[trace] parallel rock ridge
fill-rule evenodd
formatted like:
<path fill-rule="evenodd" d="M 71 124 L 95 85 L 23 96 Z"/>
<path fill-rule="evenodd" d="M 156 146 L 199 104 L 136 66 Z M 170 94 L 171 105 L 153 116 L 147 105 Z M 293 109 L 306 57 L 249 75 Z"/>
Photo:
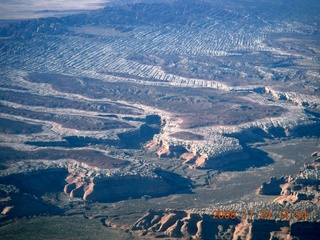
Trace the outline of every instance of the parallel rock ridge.
<path fill-rule="evenodd" d="M 257 192 L 270 196 L 251 196 L 263 174 L 281 171 L 276 167 L 291 164 L 289 171 L 296 168 L 294 161 L 283 163 L 276 157 L 272 159 L 261 145 L 297 137 L 320 136 L 319 0 L 250 1 L 246 0 L 181 0 L 159 4 L 141 3 L 107 7 L 100 10 L 58 18 L 47 18 L 21 21 L 0 27 L 0 70 L 1 74 L 0 93 L 0 218 L 10 219 L 24 216 L 57 213 L 64 211 L 53 206 L 63 206 L 85 214 L 99 208 L 96 214 L 121 215 L 133 222 L 138 214 L 150 207 L 167 205 L 177 209 L 196 208 L 188 210 L 169 210 L 149 211 L 126 231 L 139 234 L 143 237 L 198 239 L 312 239 L 319 230 L 319 162 L 309 165 L 295 177 L 271 178 L 270 183 L 265 183 Z M 233 219 L 212 219 L 213 210 L 234 210 L 238 215 Z M 198 201 L 188 202 L 193 196 L 184 197 L 191 185 L 185 177 L 193 180 Z M 229 204 L 247 199 L 269 199 L 271 194 L 276 194 L 275 202 L 261 202 Z M 159 156 L 167 159 L 156 159 L 141 149 L 142 145 Z M 242 219 L 240 215 L 251 210 L 255 213 L 252 219 Z M 259 213 L 270 209 L 272 216 L 262 220 Z M 132 212 L 130 203 L 143 205 Z M 220 186 L 226 184 L 240 195 L 227 190 Z M 196 209 L 200 196 L 202 205 L 209 208 Z M 75 207 L 75 202 L 91 206 L 87 208 Z M 146 160 L 131 160 L 136 156 L 144 156 Z M 246 179 L 254 183 L 248 191 Z M 162 197 L 148 201 L 149 196 Z M 109 204 L 93 203 L 94 201 L 115 203 Z M 159 167 L 147 161 L 158 162 Z M 215 206 L 210 206 L 214 202 L 220 202 Z M 107 156 L 108 151 L 114 158 Z"/>

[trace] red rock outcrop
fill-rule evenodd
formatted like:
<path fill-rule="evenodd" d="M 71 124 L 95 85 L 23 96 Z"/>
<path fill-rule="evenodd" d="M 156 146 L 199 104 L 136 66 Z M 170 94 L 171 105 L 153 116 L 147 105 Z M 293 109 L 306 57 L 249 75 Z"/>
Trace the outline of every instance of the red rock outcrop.
<path fill-rule="evenodd" d="M 235 232 L 234 230 L 233 238 L 231 239 L 236 240 L 240 239 L 245 240 L 250 240 L 251 238 L 252 225 L 247 222 L 249 221 L 241 221 L 235 228 Z"/>
<path fill-rule="evenodd" d="M 316 151 L 312 153 L 311 156 L 313 156 L 320 157 L 320 151 Z"/>
<path fill-rule="evenodd" d="M 165 172 L 160 169 L 143 169 L 139 170 L 138 166 L 135 170 L 138 170 L 136 173 L 130 172 L 127 170 L 120 170 L 116 172 L 105 172 L 107 173 L 99 172 L 95 173 L 94 170 L 83 172 L 78 169 L 69 169 L 69 174 L 66 179 L 67 184 L 64 187 L 64 192 L 71 197 L 76 197 L 91 201 L 109 202 L 127 199 L 130 198 L 138 198 L 145 195 L 152 196 L 161 196 L 170 194 L 178 190 L 186 189 L 189 186 L 186 180 L 173 174 Z"/>
<path fill-rule="evenodd" d="M 233 219 L 213 219 L 212 215 L 204 213 L 193 213 L 190 211 L 179 211 L 167 209 L 164 211 L 156 211 L 150 210 L 133 224 L 131 230 L 135 234 L 146 237 L 157 238 L 202 239 L 200 240 L 225 239 L 240 240 L 263 239 L 272 239 L 285 240 L 300 239 L 306 239 L 311 240 L 318 239 L 317 229 L 320 229 L 320 222 L 294 222 L 287 220 L 263 219 L 256 218 L 251 220 L 245 219 L 240 220 L 239 218 Z"/>
<path fill-rule="evenodd" d="M 292 204 L 296 203 L 300 201 L 311 201 L 317 204 L 320 200 L 320 165 L 317 159 L 313 163 L 309 164 L 305 164 L 304 169 L 300 171 L 300 173 L 293 177 L 291 176 L 283 177 L 279 179 L 271 178 L 271 181 L 268 183 L 263 183 L 261 187 L 257 191 L 258 194 L 267 195 L 281 195 L 273 201 L 283 204 L 289 203 Z M 315 152 L 310 155 L 316 157 L 319 152 Z"/>
<path fill-rule="evenodd" d="M 201 147 L 189 146 L 185 146 L 185 144 L 181 142 L 177 142 L 171 141 L 161 140 L 157 137 L 145 145 L 145 149 L 149 151 L 156 152 L 157 156 L 161 158 L 164 157 L 177 157 L 183 160 L 183 164 L 190 164 L 189 168 L 219 168 L 224 165 L 228 165 L 240 160 L 241 161 L 245 160 L 249 158 L 249 154 L 242 151 L 242 148 L 237 145 L 234 149 L 227 150 L 223 150 L 222 149 L 220 153 L 216 153 L 217 149 L 213 150 L 212 156 L 208 153 L 202 149 L 205 144 L 201 143 Z"/>
<path fill-rule="evenodd" d="M 107 202 L 131 198 L 137 198 L 146 195 L 155 196 L 159 196 L 170 193 L 172 189 L 164 179 L 160 178 L 152 178 L 137 176 L 111 177 L 89 178 L 83 178 L 78 176 L 77 174 L 73 175 L 75 173 L 70 173 L 67 179 L 68 183 L 64 188 L 64 192 L 72 197 L 77 197 L 82 198 L 85 200 Z M 136 186 L 134 188 L 131 186 Z"/>
<path fill-rule="evenodd" d="M 180 157 L 180 159 L 184 160 L 183 163 L 184 164 L 192 164 L 196 161 L 198 157 L 197 155 L 193 153 L 187 152 L 188 153 L 183 153 Z"/>
<path fill-rule="evenodd" d="M 214 220 L 210 215 L 193 213 L 188 211 L 178 211 L 174 210 L 158 211 L 159 212 L 150 210 L 134 224 L 130 229 L 137 233 L 141 235 L 154 236 L 163 236 L 175 238 L 190 239 L 216 239 L 222 236 L 232 236 L 235 230 L 235 226 L 239 224 L 240 221 L 238 219 L 230 220 Z"/>
<path fill-rule="evenodd" d="M 170 157 L 172 154 L 170 150 L 164 146 L 161 146 L 157 151 L 157 155 L 160 157 Z"/>

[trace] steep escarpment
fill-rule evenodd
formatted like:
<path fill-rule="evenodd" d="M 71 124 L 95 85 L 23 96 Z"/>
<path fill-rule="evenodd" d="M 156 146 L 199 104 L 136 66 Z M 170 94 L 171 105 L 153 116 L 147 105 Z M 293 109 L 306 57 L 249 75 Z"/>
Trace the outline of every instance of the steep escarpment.
<path fill-rule="evenodd" d="M 279 91 L 274 89 L 270 87 L 265 87 L 264 90 L 265 93 L 270 95 L 274 98 L 278 100 L 283 100 L 291 102 L 299 106 L 308 107 L 312 108 L 319 109 L 319 98 L 315 96 L 305 95 L 306 94 L 301 94 L 294 92 L 289 92 Z"/>
<path fill-rule="evenodd" d="M 66 168 L 63 167 L 64 163 L 60 162 L 45 161 L 43 162 L 18 162 L 2 171 L 0 175 L 0 209 L 1 211 L 0 220 L 6 220 L 19 217 L 46 215 L 55 215 L 63 213 L 64 209 L 57 205 L 49 201 L 45 201 L 43 197 L 47 194 L 53 194 L 61 191 L 65 183 L 65 178 L 68 172 Z"/>
<path fill-rule="evenodd" d="M 204 239 L 298 239 L 318 239 L 318 233 L 320 229 L 319 213 L 320 158 L 320 152 L 316 151 L 311 154 L 315 159 L 312 164 L 306 164 L 300 172 L 294 176 L 284 176 L 278 179 L 274 177 L 269 182 L 265 183 L 258 189 L 257 193 L 261 195 L 275 195 L 274 201 L 248 202 L 244 201 L 240 203 L 215 205 L 205 208 L 196 208 L 182 211 L 169 209 L 161 210 L 150 210 L 130 227 L 132 232 L 137 235 L 159 238 Z"/>
<path fill-rule="evenodd" d="M 224 237 L 230 237 L 234 233 L 235 227 L 240 222 L 238 219 L 230 220 L 213 220 L 211 215 L 193 213 L 190 211 L 178 211 L 174 210 L 158 211 L 153 211 L 149 211 L 134 224 L 131 228 L 136 234 L 143 235 L 161 237 L 167 237 L 189 239 L 187 238 L 198 239 L 210 239 L 214 238 L 216 239 Z"/>
<path fill-rule="evenodd" d="M 158 211 L 150 210 L 143 216 L 134 223 L 131 229 L 136 235 L 158 238 L 183 239 L 201 239 L 205 240 L 214 239 L 285 239 L 317 239 L 317 232 L 320 228 L 320 223 L 305 221 L 298 222 L 280 219 L 263 219 L 259 218 L 253 219 L 243 219 L 239 218 L 231 219 L 227 219 L 223 217 L 216 219 L 209 213 L 200 213 L 193 210 L 180 211 L 167 209 L 163 211 Z"/>
<path fill-rule="evenodd" d="M 152 197 L 164 196 L 183 190 L 189 190 L 191 185 L 190 181 L 176 174 L 164 171 L 150 163 L 139 160 L 133 160 L 129 166 L 113 169 L 99 169 L 70 159 L 55 161 L 34 161 L 18 162 L 17 165 L 5 170 L 0 178 L 0 183 L 6 185 L 13 185 L 22 193 L 34 195 L 40 197 L 49 192 L 58 193 L 63 191 L 71 197 L 82 198 L 83 200 L 105 202 L 110 202 L 128 199 L 129 198 L 138 198 L 145 195 Z"/>
<path fill-rule="evenodd" d="M 86 98 L 95 99 L 108 99 L 113 102 L 122 101 L 127 104 L 131 103 L 151 116 L 159 116 L 156 123 L 147 122 L 137 124 L 136 117 L 123 116 L 118 118 L 136 126 L 135 130 L 130 129 L 113 132 L 113 139 L 105 143 L 116 144 L 121 148 L 138 149 L 147 141 L 153 139 L 151 143 L 147 144 L 147 148 L 156 152 L 161 157 L 178 157 L 192 168 L 222 168 L 221 163 L 228 165 L 242 161 L 247 161 L 251 156 L 251 150 L 245 145 L 249 142 L 264 141 L 265 137 L 271 139 L 276 138 L 297 137 L 313 135 L 319 136 L 317 129 L 320 129 L 319 118 L 305 111 L 307 106 L 296 104 L 291 101 L 284 101 L 279 98 L 272 99 L 264 87 L 224 89 L 200 88 L 187 88 L 181 83 L 173 83 L 178 85 L 181 91 L 176 91 L 170 82 L 165 81 L 159 85 L 149 82 L 145 84 L 139 84 L 135 81 L 131 82 L 119 81 L 120 82 L 104 81 L 99 78 L 79 78 L 62 75 L 54 75 L 34 73 L 26 75 L 25 80 L 30 84 L 51 84 L 51 90 L 66 94 L 81 95 Z M 309 99 L 310 105 L 312 101 L 319 102 L 318 98 L 314 96 L 314 100 Z M 101 88 L 114 90 L 100 92 Z"/>
<path fill-rule="evenodd" d="M 202 127 L 182 130 L 179 125 L 181 120 L 172 118 L 171 116 L 163 116 L 164 125 L 160 133 L 155 135 L 153 139 L 146 144 L 145 148 L 156 153 L 160 158 L 165 157 L 176 157 L 181 159 L 184 164 L 188 164 L 192 168 L 203 168 L 222 169 L 226 166 L 243 164 L 249 167 L 261 163 L 261 161 L 253 162 L 247 162 L 254 158 L 265 155 L 262 151 L 258 152 L 248 146 L 249 143 L 262 142 L 266 140 L 272 140 L 276 138 L 283 138 L 285 139 L 295 137 L 314 136 L 318 137 L 320 130 L 320 122 L 315 112 L 307 110 L 302 106 L 297 106 L 293 104 L 287 106 L 287 112 L 280 117 L 268 118 L 263 119 L 232 126 L 226 126 L 220 125 L 209 127 Z M 262 165 L 273 162 L 265 156 Z"/>
<path fill-rule="evenodd" d="M 140 149 L 142 144 L 152 139 L 155 134 L 159 134 L 160 131 L 161 119 L 158 115 L 147 115 L 145 121 L 145 123 L 140 126 L 138 130 L 121 133 L 118 134 L 119 140 L 120 138 L 119 144 L 121 147 L 126 148 Z"/>
<path fill-rule="evenodd" d="M 170 137 L 168 138 L 164 135 L 156 135 L 153 140 L 146 144 L 144 147 L 150 151 L 155 151 L 159 157 L 177 157 L 181 159 L 184 164 L 190 164 L 190 168 L 213 168 L 214 166 L 218 167 L 219 163 L 216 161 L 210 161 L 213 159 L 219 157 L 224 158 L 228 158 L 228 155 L 232 157 L 228 159 L 236 159 L 239 157 L 246 157 L 242 150 L 243 150 L 239 143 L 237 139 L 224 137 L 220 135 L 212 136 L 211 139 L 199 141 L 195 141 L 175 139 Z"/>
<path fill-rule="evenodd" d="M 58 207 L 43 201 L 34 195 L 33 194 L 29 194 L 20 190 L 16 186 L 5 184 L 0 184 L 0 221 L 15 218 L 17 217 L 32 216 L 43 214 L 49 215 L 60 214 L 64 211 Z"/>
<path fill-rule="evenodd" d="M 283 177 L 282 177 L 279 179 L 278 179 L 274 177 L 272 178 L 271 178 L 270 182 L 266 183 L 263 183 L 261 187 L 257 190 L 258 194 L 267 195 L 278 195 L 281 193 L 281 189 L 280 184 L 284 184 L 286 181 L 287 180 Z"/>
<path fill-rule="evenodd" d="M 257 193 L 264 195 L 279 195 L 274 201 L 282 204 L 289 203 L 293 204 L 302 201 L 310 201 L 319 204 L 320 196 L 320 188 L 319 190 L 320 182 L 320 161 L 318 157 L 313 163 L 309 164 L 305 164 L 304 168 L 295 176 L 284 176 L 279 179 L 275 178 L 271 178 L 270 182 L 261 184 L 263 185 L 258 189 Z M 318 152 L 311 154 L 317 158 Z"/>
<path fill-rule="evenodd" d="M 24 193 L 33 194 L 37 196 L 40 196 L 47 192 L 56 192 L 61 191 L 66 181 L 64 180 L 68 173 L 67 169 L 61 168 L 52 168 L 48 167 L 50 168 L 38 170 L 36 169 L 31 169 L 27 172 L 20 172 L 8 175 L 0 178 L 0 183 L 5 184 L 13 185 L 17 187 L 20 191 Z"/>
<path fill-rule="evenodd" d="M 146 172 L 142 173 L 136 172 L 135 174 L 125 173 L 121 175 L 117 174 L 106 175 L 101 173 L 94 176 L 93 171 L 87 174 L 77 170 L 69 169 L 69 174 L 66 179 L 67 183 L 64 188 L 64 192 L 72 197 L 76 197 L 91 201 L 108 202 L 123 200 L 130 198 L 138 198 L 145 195 L 152 197 L 162 196 L 182 190 L 186 190 L 190 187 L 188 181 L 175 174 L 163 171 L 160 169 L 154 169 L 147 174 L 148 169 L 145 169 Z"/>

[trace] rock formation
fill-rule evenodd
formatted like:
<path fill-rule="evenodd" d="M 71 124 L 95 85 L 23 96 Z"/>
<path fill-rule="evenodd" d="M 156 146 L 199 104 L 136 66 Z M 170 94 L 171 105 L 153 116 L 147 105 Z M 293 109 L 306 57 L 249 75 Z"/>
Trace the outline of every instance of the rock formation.
<path fill-rule="evenodd" d="M 12 219 L 13 218 L 34 215 L 47 214 L 45 215 L 59 214 L 63 212 L 63 210 L 56 206 L 54 206 L 44 202 L 40 199 L 34 195 L 25 193 L 16 188 L 14 185 L 8 185 L 0 184 L 0 220 Z"/>
<path fill-rule="evenodd" d="M 318 239 L 318 233 L 320 228 L 319 215 L 320 186 L 319 161 L 315 160 L 312 164 L 306 164 L 304 168 L 295 176 L 285 176 L 278 179 L 274 177 L 267 183 L 263 183 L 261 187 L 257 190 L 257 194 L 270 195 L 281 195 L 272 202 L 259 202 L 232 204 L 228 206 L 228 210 L 234 210 L 237 214 L 234 219 L 223 217 L 220 219 L 213 219 L 213 210 L 220 209 L 225 212 L 225 206 L 221 206 L 209 207 L 205 209 L 195 209 L 180 211 L 167 209 L 162 211 L 155 211 L 151 210 L 135 222 L 131 229 L 134 233 L 139 235 L 156 237 L 167 237 L 187 239 L 251 239 L 280 239 L 284 240 L 295 239 Z M 244 217 L 242 213 L 246 209 L 250 209 L 253 214 L 250 218 L 248 214 Z M 195 158 L 195 156 L 185 152 L 184 157 L 190 159 Z M 317 157 L 320 152 L 314 152 L 312 156 Z M 264 215 L 263 211 L 270 211 L 270 215 Z"/>
<path fill-rule="evenodd" d="M 32 194 L 36 196 L 41 196 L 47 192 L 57 192 L 62 190 L 65 183 L 65 178 L 68 172 L 67 169 L 61 168 L 56 168 L 48 166 L 48 168 L 44 169 L 30 169 L 26 172 L 22 171 L 5 176 L 0 177 L 0 183 L 5 184 L 13 185 L 17 187 L 22 193 Z"/>
<path fill-rule="evenodd" d="M 216 158 L 222 158 L 228 155 L 228 161 L 226 158 L 224 164 L 228 164 L 230 161 L 234 161 L 240 153 L 242 158 L 244 157 L 243 153 L 242 148 L 237 140 L 233 138 L 230 138 L 217 135 L 208 141 L 186 141 L 171 139 L 167 139 L 160 135 L 156 135 L 153 140 L 146 144 L 145 148 L 151 151 L 156 151 L 157 157 L 177 157 L 184 161 L 185 164 L 191 164 L 190 167 L 195 168 L 212 168 L 217 167 L 223 162 L 216 161 L 215 162 Z M 213 148 L 213 146 L 217 146 L 219 148 Z"/>
<path fill-rule="evenodd" d="M 213 219 L 211 214 L 205 213 L 196 213 L 192 210 L 180 211 L 167 209 L 164 211 L 156 211 L 150 210 L 143 216 L 134 223 L 131 229 L 137 235 L 159 238 L 200 239 L 206 240 L 213 239 L 231 239 L 236 240 L 240 239 L 244 240 L 251 239 L 280 239 L 284 240 L 295 239 L 317 239 L 317 234 L 314 230 L 320 228 L 320 222 L 295 222 L 287 220 L 261 219 L 255 219 L 251 220 L 235 218 L 237 219 Z M 304 226 L 307 230 L 301 230 Z"/>
<path fill-rule="evenodd" d="M 263 195 L 278 195 L 281 193 L 281 189 L 280 184 L 284 184 L 286 181 L 287 180 L 283 177 L 282 177 L 279 179 L 272 177 L 268 183 L 263 183 L 261 187 L 258 189 L 257 193 Z"/>
<path fill-rule="evenodd" d="M 176 188 L 172 187 L 165 179 L 159 176 L 157 177 L 145 177 L 138 175 L 116 176 L 108 177 L 102 176 L 94 178 L 90 178 L 71 170 L 66 180 L 67 184 L 64 188 L 64 192 L 72 197 L 84 198 L 84 200 L 105 202 L 109 202 L 127 199 L 130 198 L 138 198 L 144 195 L 155 196 L 159 196 L 166 195 L 173 192 Z"/>
<path fill-rule="evenodd" d="M 192 213 L 192 211 L 181 211 L 171 210 L 167 209 L 166 211 L 154 211 L 150 210 L 134 224 L 130 229 L 134 231 L 138 234 L 142 235 L 155 236 L 163 236 L 175 238 L 191 239 L 210 239 L 214 238 L 217 239 L 217 237 L 226 235 L 229 236 L 233 234 L 236 226 L 240 222 L 238 219 L 232 220 L 214 220 L 211 216 L 206 214 L 202 214 Z"/>
<path fill-rule="evenodd" d="M 258 194 L 267 195 L 281 195 L 273 201 L 283 204 L 288 203 L 292 204 L 301 201 L 311 201 L 315 203 L 319 203 L 320 197 L 320 166 L 317 159 L 311 164 L 305 164 L 304 168 L 295 176 L 288 176 L 280 178 L 281 179 L 271 178 L 270 183 L 263 183 L 261 187 L 257 191 Z M 315 152 L 310 155 L 316 157 L 319 152 Z"/>
<path fill-rule="evenodd" d="M 318 108 L 320 101 L 319 103 L 319 98 L 315 96 L 311 96 L 297 93 L 293 92 L 283 92 L 275 90 L 270 87 L 265 87 L 265 92 L 266 94 L 270 94 L 273 97 L 278 100 L 284 100 L 289 101 L 299 106 L 314 108 Z"/>
<path fill-rule="evenodd" d="M 283 104 L 287 111 L 286 116 L 267 118 L 232 126 L 225 126 L 219 125 L 208 127 L 199 127 L 188 129 L 188 135 L 203 136 L 200 138 L 186 139 L 184 134 L 175 134 L 183 132 L 181 128 L 181 120 L 165 114 L 162 117 L 163 125 L 160 133 L 154 135 L 153 140 L 149 141 L 144 147 L 148 150 L 154 152 L 160 157 L 180 157 L 184 164 L 189 164 L 191 168 L 219 168 L 221 163 L 232 164 L 241 161 L 246 161 L 249 157 L 247 143 L 258 142 L 262 142 L 266 139 L 281 138 L 285 138 L 295 136 L 318 136 L 320 131 L 320 124 L 315 119 L 311 113 L 304 111 L 301 104 L 295 104 L 287 105 Z M 318 98 L 314 96 L 313 100 L 308 98 L 306 100 L 310 106 L 316 105 L 320 102 Z M 272 88 L 266 88 L 263 93 L 270 94 L 274 93 Z"/>
<path fill-rule="evenodd" d="M 42 161 L 20 162 L 15 167 L 4 170 L 0 179 L 0 183 L 14 185 L 22 192 L 28 194 L 33 194 L 40 197 L 47 192 L 61 192 L 63 191 L 71 197 L 81 198 L 85 200 L 92 201 L 109 202 L 128 199 L 129 198 L 138 198 L 147 195 L 152 197 L 168 195 L 177 191 L 189 189 L 190 185 L 189 181 L 176 174 L 167 172 L 145 161 L 133 160 L 130 166 L 114 169 L 101 169 L 71 160 L 62 160 L 58 161 Z"/>

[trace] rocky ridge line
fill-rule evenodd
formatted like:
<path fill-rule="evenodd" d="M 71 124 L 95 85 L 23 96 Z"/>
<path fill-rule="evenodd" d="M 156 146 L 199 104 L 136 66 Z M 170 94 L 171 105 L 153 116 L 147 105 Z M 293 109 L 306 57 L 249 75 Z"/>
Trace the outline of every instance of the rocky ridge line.
<path fill-rule="evenodd" d="M 150 151 L 156 152 L 159 157 L 170 157 L 174 156 L 179 157 L 192 168 L 209 168 L 214 165 L 213 161 L 218 158 L 227 156 L 231 156 L 237 160 L 237 156 L 245 159 L 246 153 L 244 150 L 246 142 L 262 141 L 266 138 L 288 137 L 295 136 L 319 135 L 320 126 L 319 121 L 305 111 L 304 107 L 300 106 L 290 105 L 285 107 L 289 110 L 284 116 L 273 118 L 268 118 L 233 126 L 221 126 L 205 127 L 186 130 L 190 133 L 202 136 L 204 140 L 183 140 L 171 136 L 175 133 L 182 131 L 179 127 L 179 119 L 175 119 L 170 116 L 161 114 L 162 120 L 165 123 L 160 134 L 156 134 L 153 139 L 144 146 Z"/>
<path fill-rule="evenodd" d="M 164 171 L 153 164 L 140 160 L 132 160 L 132 165 L 116 169 L 100 169 L 95 167 L 91 167 L 86 164 L 77 162 L 69 159 L 62 159 L 57 161 L 42 160 L 18 162 L 1 172 L 0 181 L 1 184 L 16 186 L 22 193 L 40 196 L 46 192 L 61 192 L 63 191 L 71 197 L 81 198 L 85 200 L 107 202 L 122 200 L 130 198 L 138 198 L 145 195 L 151 196 L 161 196 L 173 193 L 182 189 L 185 190 L 189 188 L 190 184 L 187 180 L 175 174 Z M 11 201 L 4 200 L 6 207 Z M 137 186 L 137 188 L 132 188 L 132 185 Z"/>

